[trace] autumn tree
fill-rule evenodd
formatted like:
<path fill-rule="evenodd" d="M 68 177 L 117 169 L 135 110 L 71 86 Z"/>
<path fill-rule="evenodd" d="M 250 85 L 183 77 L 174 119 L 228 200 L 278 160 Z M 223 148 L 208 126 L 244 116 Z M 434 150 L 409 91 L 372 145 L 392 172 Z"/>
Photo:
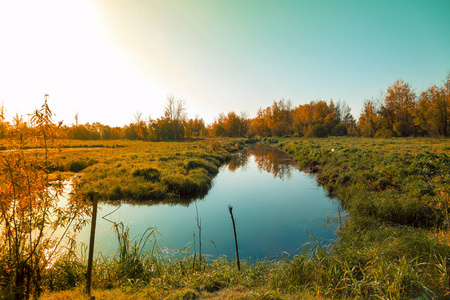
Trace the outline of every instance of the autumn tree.
<path fill-rule="evenodd" d="M 268 118 L 265 113 L 265 112 L 266 111 L 261 108 L 259 108 L 257 112 L 257 114 L 255 118 L 251 120 L 251 125 L 252 135 L 264 136 L 268 136 L 271 135 L 271 130 L 268 124 Z"/>
<path fill-rule="evenodd" d="M 5 113 L 6 115 L 6 110 L 3 103 L 2 104 L 0 108 L 0 139 L 2 139 L 6 137 L 6 133 L 7 127 L 5 123 L 6 118 Z"/>
<path fill-rule="evenodd" d="M 241 137 L 246 136 L 248 127 L 247 126 L 247 119 L 244 114 L 240 116 L 233 112 L 229 112 L 226 118 L 226 120 L 224 124 L 225 126 L 225 131 L 227 134 L 227 136 L 234 137 Z"/>
<path fill-rule="evenodd" d="M 77 140 L 100 140 L 102 135 L 101 132 L 102 132 L 102 128 L 103 126 L 99 123 L 97 122 L 92 124 L 88 123 L 70 127 L 67 131 L 67 138 Z"/>
<path fill-rule="evenodd" d="M 225 129 L 226 117 L 224 113 L 220 113 L 218 117 L 216 118 L 215 119 L 213 123 L 208 126 L 209 135 L 212 136 L 219 137 L 223 136 L 227 136 L 226 130 Z"/>
<path fill-rule="evenodd" d="M 274 102 L 269 110 L 267 110 L 268 114 L 268 120 L 269 124 L 268 124 L 272 131 L 272 135 L 277 136 L 281 136 L 286 135 L 291 133 L 292 123 L 292 114 L 291 116 L 292 108 L 292 104 L 290 100 L 286 101 L 283 99 L 277 102 L 275 100 Z"/>
<path fill-rule="evenodd" d="M 149 130 L 147 125 L 142 116 L 142 112 L 138 111 L 134 114 L 135 121 L 132 126 L 136 133 L 137 138 L 144 141 L 149 139 Z"/>
<path fill-rule="evenodd" d="M 332 131 L 332 135 L 336 136 L 357 135 L 356 123 L 354 118 L 351 112 L 351 108 L 347 105 L 345 101 L 339 100 L 334 107 L 335 117 L 337 123 L 334 127 Z"/>
<path fill-rule="evenodd" d="M 306 132 L 309 126 L 313 124 L 313 107 L 314 103 L 312 101 L 311 103 L 302 105 L 300 105 L 294 109 L 293 113 L 294 125 L 295 130 L 297 134 L 301 136 L 305 135 Z"/>
<path fill-rule="evenodd" d="M 295 129 L 298 134 L 313 137 L 325 137 L 331 134 L 333 129 L 339 122 L 336 116 L 335 105 L 331 99 L 328 105 L 326 101 L 321 100 L 319 101 L 312 101 L 308 104 L 300 105 L 294 109 L 293 117 Z"/>
<path fill-rule="evenodd" d="M 221 113 L 217 119 L 209 126 L 210 135 L 214 136 L 242 137 L 247 135 L 249 128 L 250 122 L 244 112 L 240 114 L 242 115 L 238 115 L 234 112 L 230 112 L 226 115 Z"/>
<path fill-rule="evenodd" d="M 190 119 L 186 122 L 185 127 L 185 137 L 188 138 L 195 137 L 193 138 L 201 137 L 205 137 L 206 133 L 206 127 L 203 119 L 197 116 L 195 119 Z"/>
<path fill-rule="evenodd" d="M 164 110 L 164 118 L 158 120 L 157 125 L 160 129 L 161 134 L 161 138 L 165 140 L 180 139 L 184 138 L 184 125 L 186 118 L 186 110 L 185 101 L 182 99 L 177 99 L 172 95 L 168 95 L 166 100 L 166 104 Z"/>
<path fill-rule="evenodd" d="M 376 133 L 380 128 L 381 124 L 381 117 L 378 112 L 378 108 L 375 101 L 371 100 L 365 100 L 362 111 L 360 117 L 358 121 L 358 127 L 360 132 L 362 136 L 369 137 L 375 137 Z"/>
<path fill-rule="evenodd" d="M 415 122 L 422 131 L 423 134 L 430 135 L 438 135 L 448 137 L 450 133 L 450 75 L 449 75 L 446 82 L 443 87 L 438 87 L 434 85 L 421 93 L 416 114 Z"/>
<path fill-rule="evenodd" d="M 286 101 L 283 98 L 279 101 L 274 101 L 273 104 L 265 109 L 259 108 L 255 119 L 251 120 L 252 130 L 252 134 L 256 135 L 265 136 L 281 136 L 291 134 L 293 133 L 292 122 L 293 124 L 292 109 L 292 104 L 290 100 Z"/>
<path fill-rule="evenodd" d="M 415 133 L 414 126 L 414 117 L 417 105 L 416 100 L 416 96 L 409 84 L 400 79 L 389 86 L 384 98 L 384 104 L 381 110 L 381 114 L 383 115 L 383 122 L 386 129 L 391 129 L 399 136 L 409 136 Z"/>
<path fill-rule="evenodd" d="M 67 205 L 62 206 L 59 200 L 63 193 L 64 186 L 60 180 L 49 175 L 49 166 L 50 158 L 59 153 L 59 148 L 54 144 L 54 140 L 58 135 L 59 124 L 55 125 L 52 120 L 53 115 L 47 104 L 47 94 L 44 104 L 30 116 L 30 124 L 26 124 L 21 117 L 15 116 L 13 132 L 9 138 L 9 151 L 0 151 L 0 225 L 2 229 L 0 243 L 0 280 L 4 297 L 17 299 L 38 298 L 41 291 L 41 281 L 46 272 L 50 271 L 49 267 L 51 261 L 65 242 L 64 237 L 67 231 L 62 234 L 57 234 L 58 229 L 74 226 L 78 227 L 84 223 L 84 218 L 88 212 L 89 207 L 82 202 L 80 198 L 75 196 L 67 198 Z M 25 145 L 34 147 L 34 151 L 25 151 Z"/>

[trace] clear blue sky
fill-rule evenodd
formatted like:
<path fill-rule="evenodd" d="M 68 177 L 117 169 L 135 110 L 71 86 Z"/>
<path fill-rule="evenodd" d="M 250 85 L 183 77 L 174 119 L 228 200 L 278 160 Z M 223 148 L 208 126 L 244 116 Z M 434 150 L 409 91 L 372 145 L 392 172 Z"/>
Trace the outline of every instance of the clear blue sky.
<path fill-rule="evenodd" d="M 185 100 L 189 117 L 201 116 L 209 123 L 222 112 L 245 112 L 253 118 L 258 108 L 270 106 L 274 100 L 290 99 L 295 106 L 315 100 L 344 100 L 351 108 L 354 116 L 358 118 L 364 99 L 378 98 L 398 78 L 410 83 L 417 93 L 435 84 L 440 86 L 450 70 L 450 0 L 404 1 L 324 1 L 273 1 L 229 0 L 225 1 L 193 0 L 180 1 L 162 0 L 140 0 L 16 1 L 0 0 L 0 102 L 4 103 L 10 119 L 16 113 L 25 115 L 42 104 L 44 93 L 50 94 L 49 103 L 57 119 L 71 125 L 77 112 L 81 123 L 98 121 L 105 124 L 122 126 L 131 122 L 136 111 L 153 118 L 161 117 L 166 96 L 172 94 Z"/>

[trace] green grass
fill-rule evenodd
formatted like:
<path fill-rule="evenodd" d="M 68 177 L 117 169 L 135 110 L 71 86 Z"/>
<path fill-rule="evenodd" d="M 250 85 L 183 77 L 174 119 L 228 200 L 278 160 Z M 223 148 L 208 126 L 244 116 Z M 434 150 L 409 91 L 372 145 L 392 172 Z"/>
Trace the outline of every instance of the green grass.
<path fill-rule="evenodd" d="M 306 170 L 316 172 L 318 181 L 335 197 L 339 198 L 346 211 L 337 244 L 323 248 L 311 238 L 310 243 L 295 256 L 272 261 L 264 260 L 241 262 L 242 272 L 237 271 L 236 262 L 231 258 L 222 257 L 212 260 L 205 257 L 200 265 L 191 248 L 183 249 L 185 255 L 165 253 L 156 247 L 157 233 L 149 230 L 143 239 L 131 239 L 125 227 L 117 230 L 120 246 L 115 256 L 109 258 L 97 256 L 94 266 L 93 295 L 98 299 L 201 299 L 379 299 L 444 298 L 449 296 L 450 231 L 448 208 L 449 204 L 450 168 L 449 158 L 450 142 L 445 139 L 372 139 L 340 138 L 318 139 L 294 138 L 265 138 L 263 142 L 274 143 L 287 152 Z M 211 180 L 220 165 L 227 161 L 231 152 L 236 151 L 246 145 L 244 140 L 221 139 L 181 143 L 120 142 L 122 146 L 85 149 L 66 149 L 59 163 L 64 166 L 73 161 L 93 162 L 78 173 L 81 177 L 80 190 L 87 194 L 94 190 L 100 191 L 104 199 L 120 199 L 124 198 L 148 200 L 148 195 L 155 192 L 154 199 L 167 199 L 204 193 L 208 190 Z M 42 299 L 82 298 L 86 266 L 85 249 L 66 252 L 55 265 L 50 275 L 46 273 L 46 290 L 52 288 L 55 292 L 45 294 Z M 142 250 L 145 243 L 155 246 L 149 250 Z"/>
<path fill-rule="evenodd" d="M 92 196 L 95 191 L 99 192 L 100 199 L 106 201 L 113 201 L 120 200 L 149 202 L 202 196 L 207 193 L 213 178 L 218 172 L 220 166 L 231 158 L 231 154 L 243 148 L 247 144 L 247 139 L 213 139 L 209 140 L 197 140 L 185 142 L 152 142 L 130 141 L 97 141 L 91 143 L 84 141 L 62 141 L 62 146 L 66 148 L 59 157 L 52 162 L 52 171 L 78 173 L 77 191 L 86 196 Z"/>
<path fill-rule="evenodd" d="M 448 213 L 450 174 L 449 141 L 436 139 L 363 139 L 334 138 L 330 139 L 280 139 L 277 145 L 291 154 L 304 169 L 317 171 L 317 179 L 331 194 L 339 199 L 350 216 L 339 234 L 339 241 L 332 256 L 342 262 L 341 266 L 348 264 L 349 268 L 344 274 L 353 274 L 348 280 L 341 274 L 342 293 L 349 291 L 355 296 L 389 298 L 404 298 L 428 295 L 443 297 L 450 289 L 446 267 L 450 253 Z"/>

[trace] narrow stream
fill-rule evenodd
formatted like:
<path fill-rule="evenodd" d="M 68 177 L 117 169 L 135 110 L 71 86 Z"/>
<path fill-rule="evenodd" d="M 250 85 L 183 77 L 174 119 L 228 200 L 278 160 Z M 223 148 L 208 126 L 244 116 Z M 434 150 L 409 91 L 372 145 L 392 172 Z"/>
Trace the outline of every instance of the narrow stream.
<path fill-rule="evenodd" d="M 96 237 L 96 250 L 109 256 L 118 248 L 111 222 L 121 222 L 130 228 L 130 237 L 137 237 L 149 227 L 156 227 L 161 235 L 158 239 L 158 247 L 172 249 L 181 249 L 187 246 L 193 251 L 194 232 L 197 242 L 195 250 L 199 250 L 199 235 L 197 223 L 197 210 L 199 224 L 201 224 L 202 253 L 213 256 L 224 255 L 232 258 L 235 254 L 234 235 L 228 205 L 232 205 L 235 218 L 240 257 L 249 259 L 276 258 L 282 255 L 295 255 L 300 247 L 314 238 L 322 244 L 331 244 L 336 237 L 336 222 L 330 222 L 338 213 L 338 201 L 328 198 L 326 192 L 317 184 L 314 176 L 300 171 L 288 155 L 274 147 L 260 144 L 255 144 L 234 156 L 230 163 L 222 167 L 214 180 L 212 188 L 204 198 L 195 200 L 188 204 L 177 204 L 139 205 L 123 204 L 119 207 L 101 203 L 97 224 Z M 78 241 L 88 244 L 90 228 L 86 227 L 78 236 Z"/>

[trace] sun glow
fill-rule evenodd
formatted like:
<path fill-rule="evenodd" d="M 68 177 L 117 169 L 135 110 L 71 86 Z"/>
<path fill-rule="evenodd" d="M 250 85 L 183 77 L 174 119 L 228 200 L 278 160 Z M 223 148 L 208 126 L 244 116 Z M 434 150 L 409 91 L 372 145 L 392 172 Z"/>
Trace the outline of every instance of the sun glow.
<path fill-rule="evenodd" d="M 84 0 L 69 3 L 58 1 L 28 1 L 25 6 L 22 2 L 9 2 L 0 4 L 0 35 L 2 39 L 2 54 L 0 58 L 0 101 L 3 101 L 10 117 L 16 113 L 23 115 L 40 106 L 45 92 L 50 94 L 49 101 L 59 120 L 63 119 L 70 125 L 76 112 L 80 114 L 80 122 L 93 121 L 102 121 L 114 125 L 114 117 L 111 108 L 121 105 L 131 120 L 134 108 L 127 112 L 127 104 L 125 99 L 133 99 L 151 106 L 151 98 L 162 100 L 164 96 L 150 81 L 135 74 L 124 62 L 114 45 L 105 38 L 101 31 L 95 9 L 89 2 Z"/>

